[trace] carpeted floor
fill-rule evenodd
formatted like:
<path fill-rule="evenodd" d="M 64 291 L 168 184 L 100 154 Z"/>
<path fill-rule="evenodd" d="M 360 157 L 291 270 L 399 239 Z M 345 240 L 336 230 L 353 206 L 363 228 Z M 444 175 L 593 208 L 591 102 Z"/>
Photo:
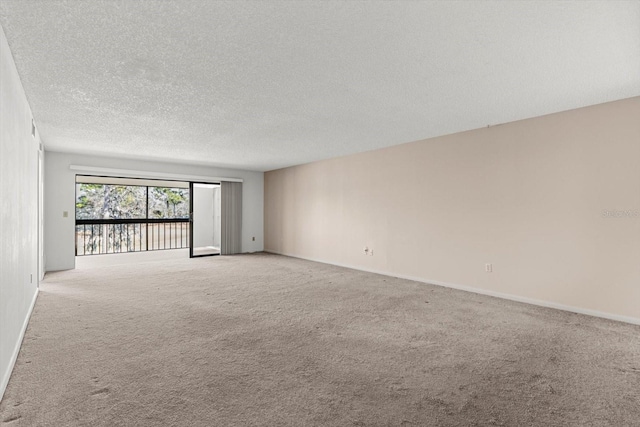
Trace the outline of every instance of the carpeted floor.
<path fill-rule="evenodd" d="M 640 327 L 548 309 L 368 273 L 267 254 L 224 257 L 169 260 L 49 274 L 44 282 L 17 363 L 0 408 L 0 421 L 6 426 L 565 426 L 640 426 Z"/>

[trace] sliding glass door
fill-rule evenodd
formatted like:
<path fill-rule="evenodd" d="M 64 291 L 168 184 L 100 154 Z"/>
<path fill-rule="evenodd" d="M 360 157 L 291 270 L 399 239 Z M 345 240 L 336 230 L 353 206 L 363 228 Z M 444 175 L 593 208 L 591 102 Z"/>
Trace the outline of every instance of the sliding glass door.
<path fill-rule="evenodd" d="M 190 182 L 190 219 L 191 223 L 190 232 L 190 257 L 196 257 L 218 255 L 221 253 L 221 191 L 220 184 Z"/>

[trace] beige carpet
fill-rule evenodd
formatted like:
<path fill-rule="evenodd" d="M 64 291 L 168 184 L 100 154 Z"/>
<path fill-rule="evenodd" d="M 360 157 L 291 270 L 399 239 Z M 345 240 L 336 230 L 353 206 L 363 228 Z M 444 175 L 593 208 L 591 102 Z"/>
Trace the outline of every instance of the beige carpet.
<path fill-rule="evenodd" d="M 0 421 L 7 426 L 510 426 L 640 426 L 640 327 L 526 305 L 428 285 L 273 255 L 257 254 L 226 257 L 169 260 L 48 274 L 44 283 L 13 375 L 0 408 Z"/>

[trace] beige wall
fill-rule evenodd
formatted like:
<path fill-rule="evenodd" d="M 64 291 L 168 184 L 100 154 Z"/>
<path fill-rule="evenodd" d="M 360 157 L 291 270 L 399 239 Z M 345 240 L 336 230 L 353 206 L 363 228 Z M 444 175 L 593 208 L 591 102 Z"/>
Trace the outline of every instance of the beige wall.
<path fill-rule="evenodd" d="M 393 147 L 274 171 L 265 174 L 265 249 L 272 252 L 474 290 L 640 323 L 640 97 L 629 99 Z M 630 217 L 606 218 L 603 211 L 632 211 Z M 493 263 L 493 272 L 485 273 L 485 263 Z M 363 247 L 373 248 L 373 256 L 364 255 Z"/>

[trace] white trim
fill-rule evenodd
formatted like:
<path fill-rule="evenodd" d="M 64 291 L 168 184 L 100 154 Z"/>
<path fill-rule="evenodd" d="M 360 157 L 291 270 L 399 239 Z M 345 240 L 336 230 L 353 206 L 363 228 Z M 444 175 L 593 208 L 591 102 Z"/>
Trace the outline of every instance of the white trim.
<path fill-rule="evenodd" d="M 27 315 L 24 320 L 22 328 L 20 333 L 19 338 L 15 344 L 13 352 L 10 361 L 9 365 L 6 370 L 3 374 L 2 380 L 0 383 L 0 402 L 5 392 L 7 387 L 17 359 L 32 312 L 34 308 L 39 291 L 36 287 L 36 291 L 31 302 Z"/>
<path fill-rule="evenodd" d="M 94 174 L 99 174 L 103 176 L 125 177 L 155 179 L 159 178 L 171 180 L 186 181 L 211 182 L 218 183 L 222 181 L 231 182 L 243 182 L 243 178 L 215 177 L 177 174 L 158 172 L 141 171 L 120 169 L 95 167 L 91 166 L 71 165 L 70 164 L 69 169 L 74 171 L 91 173 Z"/>
<path fill-rule="evenodd" d="M 528 304 L 565 311 L 627 323 L 636 325 L 640 325 L 640 318 L 620 315 L 589 309 L 566 305 L 549 301 L 541 300 L 504 293 L 468 286 L 433 280 L 429 280 L 418 277 L 398 274 L 331 262 L 328 261 L 272 251 L 265 249 L 264 252 L 296 258 L 367 272 L 419 282 L 474 293 Z"/>
<path fill-rule="evenodd" d="M 108 177 L 92 175 L 85 175 L 75 174 L 75 182 L 83 184 L 108 184 L 130 186 L 150 186 L 188 189 L 190 185 L 185 181 L 163 180 L 157 179 L 135 178 Z M 217 185 L 215 184 L 204 184 L 207 185 Z"/>

